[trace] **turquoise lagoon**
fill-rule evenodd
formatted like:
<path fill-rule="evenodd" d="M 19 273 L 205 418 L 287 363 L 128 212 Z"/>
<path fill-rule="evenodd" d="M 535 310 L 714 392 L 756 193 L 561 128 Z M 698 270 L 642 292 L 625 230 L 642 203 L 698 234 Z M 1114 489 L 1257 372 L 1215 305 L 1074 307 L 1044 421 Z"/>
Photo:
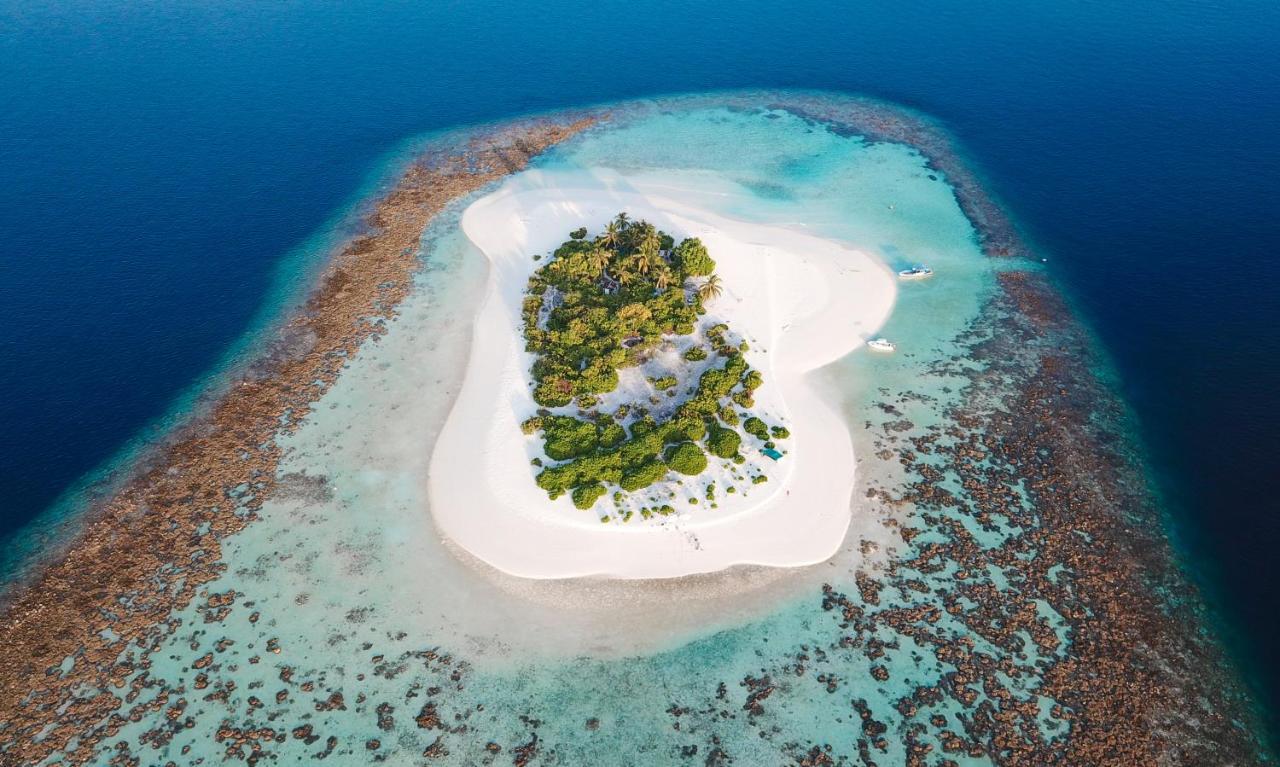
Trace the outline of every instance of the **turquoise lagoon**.
<path fill-rule="evenodd" d="M 619 110 L 610 121 L 537 159 L 535 168 L 610 170 L 706 187 L 705 205 L 722 215 L 802 228 L 876 253 L 895 270 L 924 261 L 936 271 L 934 279 L 902 285 L 895 311 L 881 333 L 898 344 L 898 354 L 879 356 L 860 350 L 821 373 L 831 396 L 842 402 L 859 455 L 852 527 L 841 552 L 828 563 L 797 570 L 742 569 L 681 582 L 532 582 L 506 578 L 450 549 L 433 528 L 424 487 L 431 447 L 459 387 L 486 265 L 459 230 L 458 218 L 471 198 L 458 201 L 425 232 L 416 289 L 382 338 L 366 344 L 296 433 L 283 438 L 282 491 L 262 508 L 261 519 L 222 545 L 228 571 L 208 591 L 245 594 L 223 623 L 206 623 L 195 605 L 181 613 L 183 625 L 152 658 L 151 676 L 192 684 L 194 659 L 213 651 L 212 691 L 235 681 L 222 702 L 189 689 L 187 715 L 197 722 L 143 760 L 218 763 L 226 746 L 213 737 L 220 724 L 288 730 L 309 723 L 320 740 L 267 744 L 281 763 L 308 762 L 335 735 L 332 757 L 343 765 L 380 758 L 391 764 L 421 764 L 427 748 L 444 764 L 509 763 L 520 745 L 536 749 L 540 764 L 700 764 L 723 752 L 740 764 L 774 764 L 817 743 L 854 757 L 864 730 L 851 700 L 861 700 L 888 728 L 888 752 L 875 754 L 882 765 L 905 761 L 900 733 L 907 723 L 893 703 L 947 672 L 928 650 L 884 628 L 887 650 L 877 662 L 839 643 L 838 612 L 823 611 L 823 583 L 853 595 L 856 570 L 873 572 L 895 553 L 892 528 L 907 512 L 866 497 L 865 488 L 892 487 L 904 480 L 897 460 L 878 458 L 874 426 L 890 418 L 878 404 L 890 400 L 920 429 L 933 423 L 960 385 L 938 367 L 964 353 L 954 339 L 979 316 L 1001 266 L 984 256 L 947 180 L 911 147 L 840 134 L 786 111 L 744 108 L 710 99 L 635 104 Z M 749 676 L 778 687 L 758 714 L 746 710 Z M 115 740 L 132 740 L 163 723 L 163 712 L 124 727 Z M 422 728 L 415 721 L 430 701 L 441 726 Z M 317 710 L 332 692 L 342 692 L 344 708 Z M 944 613 L 937 630 L 967 632 Z M 871 682 L 872 665 L 886 667 L 888 681 Z M 293 669 L 293 685 L 280 681 L 285 666 Z M 886 588 L 882 599 L 905 598 Z"/>

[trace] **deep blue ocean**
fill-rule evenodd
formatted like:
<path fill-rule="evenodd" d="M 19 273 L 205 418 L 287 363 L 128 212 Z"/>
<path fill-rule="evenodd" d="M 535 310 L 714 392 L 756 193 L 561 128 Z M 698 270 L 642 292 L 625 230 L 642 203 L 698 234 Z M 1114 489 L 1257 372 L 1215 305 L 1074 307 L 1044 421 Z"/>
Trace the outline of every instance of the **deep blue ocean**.
<path fill-rule="evenodd" d="M 20 529 L 167 411 L 234 347 L 271 295 L 280 261 L 350 203 L 382 159 L 408 138 L 425 131 L 539 110 L 653 94 L 741 87 L 801 87 L 865 93 L 918 108 L 944 122 L 1038 246 L 1082 315 L 1109 349 L 1179 522 L 1178 537 L 1208 585 L 1253 684 L 1280 700 L 1280 459 L 1280 278 L 1280 6 L 1272 2 L 955 2 L 841 3 L 490 2 L 220 3 L 3 2 L 0 9 L 0 533 Z"/>

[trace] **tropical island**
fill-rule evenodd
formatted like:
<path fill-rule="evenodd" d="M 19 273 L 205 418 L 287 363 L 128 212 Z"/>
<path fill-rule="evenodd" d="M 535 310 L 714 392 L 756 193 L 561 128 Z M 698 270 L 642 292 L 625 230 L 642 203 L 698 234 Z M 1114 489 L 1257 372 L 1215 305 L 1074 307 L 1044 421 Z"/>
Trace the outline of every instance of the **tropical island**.
<path fill-rule="evenodd" d="M 474 325 L 465 377 L 432 453 L 427 483 L 430 513 L 445 540 L 481 562 L 512 575 L 533 578 L 584 577 L 663 578 L 718 571 L 737 565 L 799 566 L 823 561 L 838 549 L 849 526 L 855 463 L 848 425 L 811 373 L 859 348 L 889 317 L 896 295 L 896 278 L 882 261 L 861 249 L 789 226 L 730 219 L 707 208 L 708 181 L 671 174 L 650 181 L 594 168 L 553 171 L 531 170 L 510 177 L 497 190 L 470 203 L 461 217 L 462 234 L 487 261 L 490 274 Z"/>
<path fill-rule="evenodd" d="M 775 461 L 784 457 L 776 442 L 790 437 L 786 426 L 768 424 L 749 410 L 765 378 L 744 359 L 749 346 L 724 323 L 709 317 L 707 305 L 722 294 L 723 286 L 707 248 L 696 236 L 679 242 L 647 221 L 633 221 L 622 211 L 593 239 L 584 227 L 577 228 L 530 277 L 521 309 L 526 350 L 536 356 L 530 370 L 538 413 L 522 423 L 523 432 L 541 436 L 543 454 L 531 460 L 540 470 L 535 481 L 553 500 L 568 492 L 577 509 L 590 509 L 608 494 L 618 515 L 600 517 L 602 522 L 672 514 L 678 494 L 664 480 L 683 486 L 708 473 L 709 457 L 731 481 L 718 489 L 716 478 L 700 483 L 687 502 L 717 508 L 717 489 L 732 495 L 768 480 L 764 471 L 754 470 L 748 475 L 737 469 L 748 463 L 741 450 L 760 453 Z"/>
<path fill-rule="evenodd" d="M 620 753 L 699 753 L 718 763 L 908 763 L 917 758 L 1027 764 L 1271 764 L 1262 716 L 1221 647 L 1206 604 L 1170 547 L 1166 516 L 1091 332 L 1079 325 L 1010 222 L 930 124 L 890 108 L 826 94 L 756 93 L 668 99 L 505 124 L 434 142 L 368 210 L 367 229 L 335 250 L 306 303 L 289 309 L 274 343 L 83 510 L 62 541 L 44 538 L 37 570 L 9 584 L 0 611 L 8 650 L 0 664 L 0 763 L 42 764 L 404 760 L 615 763 Z M 531 280 L 565 242 L 594 246 L 620 210 L 654 225 L 658 259 L 646 227 L 584 274 L 607 296 L 676 264 L 694 324 L 623 330 L 612 316 L 666 292 L 656 284 L 595 316 L 617 380 L 608 391 L 574 390 L 583 357 L 537 381 L 532 372 L 551 347 L 532 348 L 524 330 L 574 330 L 574 317 L 523 319 Z M 588 511 L 574 510 L 572 485 L 552 500 L 537 476 L 656 432 L 693 398 L 703 374 L 745 364 L 726 396 L 741 422 L 702 410 L 703 436 L 681 435 L 638 464 L 668 467 L 652 484 L 626 492 L 626 469 L 593 480 L 633 504 L 665 490 L 702 490 L 726 464 L 742 473 L 760 456 L 744 413 L 791 429 L 766 483 L 654 514 L 630 517 L 601 495 Z M 895 280 L 863 246 L 896 261 L 926 251 L 945 279 L 909 288 L 890 328 L 902 355 L 856 354 L 893 308 Z M 815 563 L 806 573 L 740 572 L 670 583 L 537 583 L 493 576 L 485 567 L 532 578 L 665 578 L 741 566 Z M 567 458 L 550 459 L 552 427 L 520 427 L 547 416 L 573 419 Z M 711 424 L 736 434 L 742 465 L 711 453 Z M 692 276 L 676 241 L 702 243 L 711 271 Z M 737 403 L 748 369 L 760 375 L 748 408 Z M 827 377 L 817 369 L 852 350 L 841 376 Z M 671 353 L 674 384 L 648 365 Z"/>

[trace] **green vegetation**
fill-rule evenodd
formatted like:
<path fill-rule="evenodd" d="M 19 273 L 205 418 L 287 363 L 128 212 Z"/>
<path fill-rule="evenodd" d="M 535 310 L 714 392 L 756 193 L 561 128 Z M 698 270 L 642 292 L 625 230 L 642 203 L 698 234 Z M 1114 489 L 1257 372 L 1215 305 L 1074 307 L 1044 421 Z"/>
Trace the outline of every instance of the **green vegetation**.
<path fill-rule="evenodd" d="M 667 390 L 675 387 L 677 383 L 677 379 L 673 376 L 665 376 L 657 378 L 649 378 L 650 382 L 656 389 L 663 390 Z"/>
<path fill-rule="evenodd" d="M 756 417 L 747 418 L 743 423 L 743 428 L 747 433 L 752 435 L 763 441 L 769 440 L 769 431 L 767 426 L 764 421 Z"/>
<path fill-rule="evenodd" d="M 697 238 L 678 243 L 646 221 L 632 221 L 622 212 L 595 238 L 584 229 L 577 229 L 530 277 L 521 309 L 526 349 L 533 354 L 533 399 L 543 409 L 522 424 L 525 434 L 541 434 L 545 456 L 556 464 L 542 467 L 536 483 L 554 499 L 568 492 L 577 508 L 588 509 L 609 493 L 619 510 L 625 498 L 666 478 L 670 472 L 695 477 L 708 470 L 708 454 L 742 463 L 739 416 L 732 403 L 750 408 L 751 394 L 764 380 L 745 360 L 746 342 L 730 341 L 726 324 L 717 324 L 704 332 L 711 349 L 695 344 L 681 354 L 686 363 L 702 362 L 717 355 L 694 383 L 687 368 L 647 379 L 664 397 L 612 405 L 613 413 L 597 410 L 602 398 L 617 389 L 620 370 L 645 364 L 661 344 L 690 342 L 706 303 L 721 295 L 724 289 L 710 254 Z M 642 516 L 674 513 L 671 505 L 638 508 Z M 769 437 L 763 420 L 744 414 L 756 435 L 755 423 Z M 656 418 L 649 408 L 666 408 Z"/>
<path fill-rule="evenodd" d="M 737 426 L 740 421 L 740 417 L 731 405 L 725 404 L 720 410 L 718 415 L 721 421 L 730 426 Z"/>
<path fill-rule="evenodd" d="M 708 450 L 717 457 L 729 459 L 737 455 L 741 442 L 741 437 L 736 430 L 729 428 L 722 428 L 717 425 L 712 428 L 707 439 Z"/>
<path fill-rule="evenodd" d="M 705 471 L 708 462 L 705 454 L 697 445 L 691 442 L 684 442 L 668 450 L 666 457 L 666 463 L 673 470 L 687 475 L 696 476 Z"/>
<path fill-rule="evenodd" d="M 560 246 L 547 264 L 539 268 L 530 279 L 522 309 L 527 350 L 539 356 L 532 371 L 535 382 L 534 398 L 540 406 L 551 408 L 569 405 L 576 397 L 611 392 L 618 383 L 617 369 L 638 364 L 666 336 L 691 334 L 703 306 L 697 291 L 686 292 L 684 285 L 692 274 L 683 268 L 679 259 L 660 248 L 669 238 L 647 222 L 632 222 L 621 216 L 595 239 L 571 239 Z M 696 240 L 680 243 L 687 251 Z"/>
<path fill-rule="evenodd" d="M 606 489 L 598 483 L 594 483 L 581 486 L 573 490 L 572 495 L 573 502 L 578 509 L 590 509 L 598 499 L 606 493 Z"/>
<path fill-rule="evenodd" d="M 661 460 L 652 459 L 642 463 L 635 467 L 624 472 L 620 479 L 619 484 L 624 491 L 633 492 L 646 487 L 663 478 L 667 472 L 667 467 Z"/>
<path fill-rule="evenodd" d="M 718 275 L 712 274 L 697 287 L 697 294 L 705 303 L 719 297 L 722 294 L 723 288 L 722 282 Z"/>
<path fill-rule="evenodd" d="M 557 416 L 546 419 L 543 428 L 545 442 L 544 449 L 548 457 L 554 460 L 565 460 L 595 452 L 599 445 L 599 430 L 596 424 L 569 417 Z"/>
<path fill-rule="evenodd" d="M 697 238 L 683 240 L 675 249 L 673 253 L 673 262 L 689 276 L 704 276 L 713 274 L 715 265 L 706 248 Z"/>

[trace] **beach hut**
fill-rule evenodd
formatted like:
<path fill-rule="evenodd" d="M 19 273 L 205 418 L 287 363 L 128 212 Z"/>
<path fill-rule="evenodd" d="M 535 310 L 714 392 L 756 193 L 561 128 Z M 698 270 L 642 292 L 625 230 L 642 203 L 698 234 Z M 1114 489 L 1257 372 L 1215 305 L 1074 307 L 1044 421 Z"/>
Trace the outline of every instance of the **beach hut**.
<path fill-rule="evenodd" d="M 777 461 L 783 457 L 782 453 L 772 448 L 763 448 L 761 452 L 772 460 Z"/>

